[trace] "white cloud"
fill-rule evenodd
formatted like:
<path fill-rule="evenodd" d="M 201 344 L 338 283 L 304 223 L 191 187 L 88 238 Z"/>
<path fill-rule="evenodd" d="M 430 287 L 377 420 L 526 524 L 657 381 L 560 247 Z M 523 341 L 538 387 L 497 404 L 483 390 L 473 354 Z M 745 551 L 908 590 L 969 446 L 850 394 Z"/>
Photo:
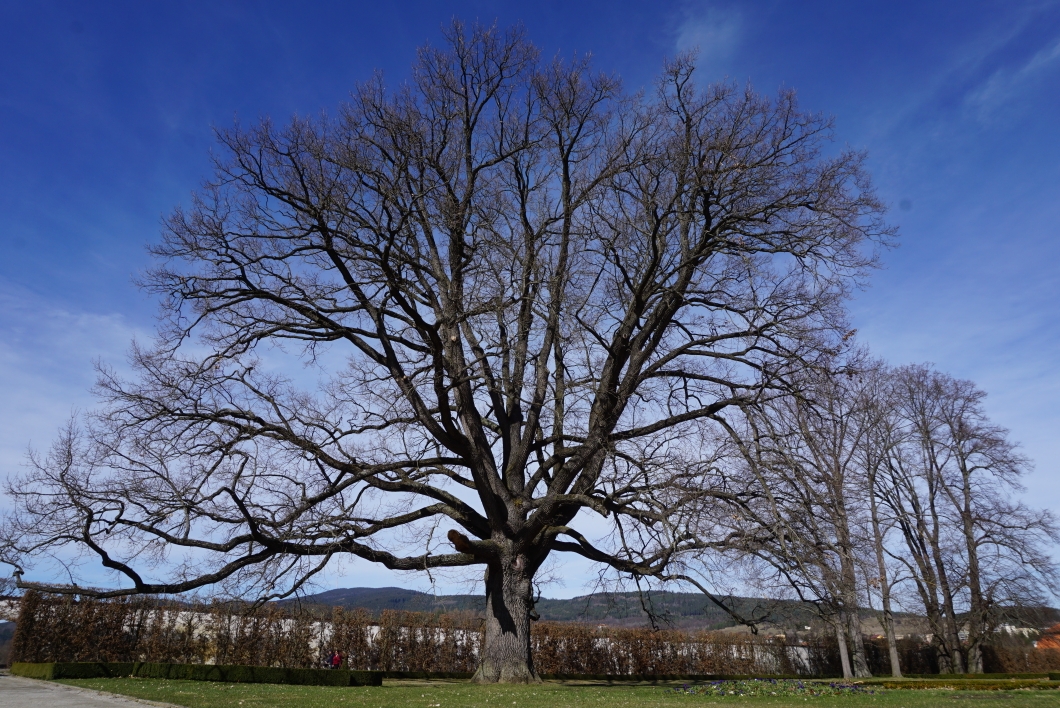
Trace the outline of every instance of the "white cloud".
<path fill-rule="evenodd" d="M 1014 68 L 1002 68 L 995 71 L 976 88 L 967 95 L 964 102 L 966 107 L 975 114 L 980 121 L 988 121 L 1004 108 L 1018 104 L 1020 95 L 1029 90 L 1033 90 L 1043 76 L 1060 65 L 1060 38 L 1057 39 L 1037 52 L 1021 66 Z"/>
<path fill-rule="evenodd" d="M 46 451 L 58 429 L 74 410 L 90 410 L 96 403 L 90 391 L 96 377 L 92 361 L 101 360 L 121 370 L 126 366 L 126 354 L 132 340 L 149 341 L 153 334 L 150 329 L 137 326 L 121 314 L 88 312 L 57 303 L 0 279 L 0 407 L 0 489 L 5 478 L 19 474 L 29 446 Z M 481 568 L 433 572 L 434 587 L 428 574 L 390 571 L 380 565 L 357 559 L 334 562 L 317 579 L 317 589 L 356 586 L 399 586 L 440 593 L 481 593 Z M 545 591 L 551 596 L 572 596 L 585 592 L 595 577 L 594 566 L 580 558 L 556 554 L 557 576 L 572 578 L 570 584 L 552 583 Z M 265 359 L 302 383 L 312 385 L 318 373 L 313 369 L 304 370 L 279 352 L 265 353 Z M 82 583 L 110 586 L 120 581 L 116 575 L 104 570 L 90 557 L 78 565 Z M 61 563 L 44 560 L 32 572 L 33 579 L 66 581 Z M 0 493 L 0 513 L 9 508 L 10 501 Z M 589 514 L 589 527 L 598 530 L 599 522 Z M 326 353 L 333 365 L 338 353 Z M 73 560 L 64 554 L 65 563 Z"/>
<path fill-rule="evenodd" d="M 677 27 L 675 42 L 677 51 L 699 50 L 700 67 L 708 71 L 721 72 L 738 45 L 742 34 L 742 16 L 736 10 L 706 3 L 689 3 L 684 9 L 682 18 Z"/>
<path fill-rule="evenodd" d="M 0 392 L 0 481 L 17 472 L 24 461 L 28 446 L 46 449 L 59 427 L 74 410 L 90 408 L 94 403 L 90 391 L 94 378 L 93 360 L 101 359 L 120 368 L 125 361 L 124 355 L 134 337 L 147 340 L 151 334 L 132 325 L 120 314 L 80 311 L 51 302 L 25 289 L 0 281 Z M 0 496 L 0 509 L 7 505 Z"/>

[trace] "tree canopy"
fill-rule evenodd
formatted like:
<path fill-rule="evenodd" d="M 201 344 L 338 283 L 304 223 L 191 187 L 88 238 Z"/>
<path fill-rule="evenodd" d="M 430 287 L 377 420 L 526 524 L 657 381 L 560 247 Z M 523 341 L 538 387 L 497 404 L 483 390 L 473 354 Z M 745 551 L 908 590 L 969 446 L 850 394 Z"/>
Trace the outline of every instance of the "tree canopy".
<path fill-rule="evenodd" d="M 221 130 L 213 179 L 169 217 L 144 286 L 163 302 L 157 341 L 132 349 L 133 377 L 100 369 L 100 409 L 70 428 L 13 489 L 21 508 L 7 523 L 4 559 L 20 570 L 38 553 L 73 546 L 117 572 L 123 583 L 98 595 L 181 592 L 219 583 L 273 597 L 292 592 L 336 556 L 351 556 L 408 571 L 485 564 L 488 625 L 482 679 L 521 680 L 534 675 L 527 648 L 533 576 L 552 552 L 574 553 L 633 576 L 659 575 L 676 554 L 714 545 L 695 520 L 712 500 L 740 494 L 711 458 L 714 416 L 780 393 L 798 372 L 835 352 L 847 330 L 841 303 L 890 234 L 857 152 L 830 148 L 831 120 L 800 109 L 791 90 L 770 99 L 730 84 L 704 85 L 690 55 L 668 62 L 652 91 L 633 95 L 582 58 L 543 61 L 521 31 L 456 24 L 442 46 L 421 48 L 409 81 L 390 90 L 380 75 L 358 87 L 337 114 Z M 607 520 L 607 535 L 582 531 L 583 511 Z M 314 382 L 275 362 L 308 364 Z"/>

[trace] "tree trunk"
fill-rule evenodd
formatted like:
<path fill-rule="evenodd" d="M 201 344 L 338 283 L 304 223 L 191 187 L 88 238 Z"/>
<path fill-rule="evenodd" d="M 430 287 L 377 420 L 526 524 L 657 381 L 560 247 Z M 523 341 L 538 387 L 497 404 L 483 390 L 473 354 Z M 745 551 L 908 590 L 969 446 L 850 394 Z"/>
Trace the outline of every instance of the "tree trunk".
<path fill-rule="evenodd" d="M 966 669 L 967 673 L 976 674 L 980 674 L 984 672 L 981 645 L 978 641 L 977 643 L 970 645 L 967 649 L 967 664 Z"/>
<path fill-rule="evenodd" d="M 934 641 L 939 674 L 951 674 L 955 673 L 952 658 L 952 654 L 945 643 L 936 635 Z"/>
<path fill-rule="evenodd" d="M 854 561 L 854 551 L 848 524 L 845 501 L 841 495 L 845 489 L 838 484 L 834 496 L 837 512 L 836 532 L 838 545 L 840 550 L 840 587 L 839 594 L 843 609 L 840 617 L 843 630 L 847 637 L 847 644 L 853 677 L 860 678 L 871 677 L 866 657 L 858 607 L 857 586 L 857 576 Z"/>
<path fill-rule="evenodd" d="M 472 680 L 478 683 L 535 683 L 541 680 L 533 666 L 530 639 L 530 615 L 532 608 L 532 577 L 526 570 L 527 564 L 523 555 L 488 565 L 486 580 L 486 619 L 484 640 L 479 659 L 479 666 Z"/>
<path fill-rule="evenodd" d="M 853 678 L 846 640 L 846 633 L 844 629 L 845 622 L 841 614 L 835 621 L 835 629 L 844 680 Z"/>
<path fill-rule="evenodd" d="M 943 629 L 945 641 L 950 653 L 951 672 L 955 674 L 965 673 L 954 600 L 954 593 L 949 579 L 948 566 L 945 560 L 940 539 L 940 528 L 946 523 L 941 518 L 937 508 L 937 504 L 942 486 L 945 482 L 941 471 L 933 463 L 927 471 L 930 494 L 928 498 L 928 506 L 931 522 L 930 537 L 930 550 L 935 564 L 938 589 L 941 594 L 943 617 Z"/>
<path fill-rule="evenodd" d="M 894 624 L 893 613 L 891 607 L 889 588 L 884 591 L 883 623 L 882 622 L 887 643 L 892 677 L 901 678 L 902 674 L 900 664 L 900 659 L 898 651 L 896 634 L 894 628 Z"/>
<path fill-rule="evenodd" d="M 947 644 L 943 621 L 937 606 L 928 608 L 927 616 L 929 625 L 932 631 L 931 642 L 935 649 L 938 666 L 938 674 L 950 674 L 955 672 L 952 662 L 952 655 Z"/>
<path fill-rule="evenodd" d="M 955 674 L 965 674 L 964 660 L 956 615 L 955 604 L 953 600 L 953 596 L 944 567 L 939 567 L 939 573 L 940 585 L 942 590 L 944 615 L 942 619 L 946 642 L 950 652 L 951 672 Z"/>
<path fill-rule="evenodd" d="M 875 467 L 870 466 L 868 473 L 868 492 L 870 503 L 870 513 L 873 532 L 874 546 L 882 605 L 882 613 L 881 622 L 887 643 L 892 677 L 902 678 L 899 656 L 896 644 L 896 639 L 890 592 L 890 584 L 885 557 L 883 531 L 881 527 L 876 492 L 876 471 Z"/>
<path fill-rule="evenodd" d="M 852 669 L 855 678 L 870 678 L 872 675 L 868 665 L 859 615 L 855 604 L 853 610 L 846 613 L 846 627 L 849 641 Z"/>
<path fill-rule="evenodd" d="M 987 630 L 987 602 L 982 589 L 975 522 L 976 516 L 972 506 L 973 493 L 970 466 L 961 459 L 962 481 L 962 493 L 963 497 L 960 512 L 967 550 L 969 609 L 966 620 L 967 634 L 967 647 L 966 672 L 971 673 L 983 673 L 980 645 Z"/>

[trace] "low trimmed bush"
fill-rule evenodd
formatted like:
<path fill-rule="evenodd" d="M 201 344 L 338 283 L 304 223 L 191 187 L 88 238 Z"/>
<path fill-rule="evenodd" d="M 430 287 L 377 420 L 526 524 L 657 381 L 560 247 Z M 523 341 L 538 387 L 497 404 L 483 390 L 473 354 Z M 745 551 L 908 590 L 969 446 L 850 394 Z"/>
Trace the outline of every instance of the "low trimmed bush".
<path fill-rule="evenodd" d="M 1060 684 L 1055 682 L 1042 679 L 1037 680 L 1029 679 L 992 680 L 976 679 L 925 679 L 923 680 L 871 680 L 861 681 L 864 685 L 888 689 L 915 690 L 938 689 L 979 691 L 1024 690 L 1060 690 Z"/>
<path fill-rule="evenodd" d="M 968 674 L 903 674 L 904 678 L 917 679 L 941 679 L 945 680 L 954 679 L 973 679 L 977 680 L 988 679 L 1050 679 L 1051 674 L 1043 672 L 1041 673 L 990 673 Z"/>

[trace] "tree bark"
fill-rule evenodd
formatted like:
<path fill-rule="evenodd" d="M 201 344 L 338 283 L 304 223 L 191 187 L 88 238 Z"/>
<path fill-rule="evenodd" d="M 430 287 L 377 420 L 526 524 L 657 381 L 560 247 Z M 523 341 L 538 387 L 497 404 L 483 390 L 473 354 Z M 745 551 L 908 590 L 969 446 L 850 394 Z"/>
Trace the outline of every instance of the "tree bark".
<path fill-rule="evenodd" d="M 928 609 L 927 613 L 928 623 L 932 631 L 931 643 L 935 650 L 939 674 L 950 674 L 955 673 L 952 661 L 952 654 L 947 644 L 941 616 L 937 603 Z"/>
<path fill-rule="evenodd" d="M 841 622 L 848 638 L 849 658 L 854 677 L 859 678 L 871 677 L 865 652 L 858 607 L 856 568 L 854 562 L 854 549 L 849 526 L 846 503 L 844 477 L 838 468 L 832 477 L 834 481 L 832 495 L 836 518 L 835 525 L 837 545 L 840 551 L 840 585 L 839 594 L 844 610 L 841 616 Z"/>
<path fill-rule="evenodd" d="M 959 460 L 962 481 L 960 515 L 967 551 L 967 574 L 969 598 L 969 610 L 966 622 L 967 629 L 966 668 L 967 673 L 983 673 L 981 643 L 987 629 L 987 603 L 983 593 L 975 521 L 970 465 L 963 457 L 964 451 L 958 448 L 958 454 L 962 456 Z"/>
<path fill-rule="evenodd" d="M 531 576 L 524 556 L 516 555 L 488 565 L 486 580 L 486 621 L 483 645 L 481 649 L 479 666 L 472 679 L 476 683 L 536 683 L 542 681 L 533 666 L 530 639 L 530 616 L 533 604 Z"/>
<path fill-rule="evenodd" d="M 855 603 L 852 610 L 846 612 L 846 628 L 849 639 L 852 669 L 855 678 L 871 678 L 872 674 L 868 665 L 859 615 Z"/>
<path fill-rule="evenodd" d="M 844 619 L 841 614 L 836 620 L 835 625 L 835 629 L 843 676 L 844 680 L 853 678 L 846 640 L 845 623 Z"/>
<path fill-rule="evenodd" d="M 882 623 L 887 643 L 892 677 L 901 679 L 902 675 L 895 631 L 889 581 L 886 575 L 886 565 L 880 562 L 880 574 L 882 605 Z M 878 560 L 882 561 L 882 551 Z"/>

